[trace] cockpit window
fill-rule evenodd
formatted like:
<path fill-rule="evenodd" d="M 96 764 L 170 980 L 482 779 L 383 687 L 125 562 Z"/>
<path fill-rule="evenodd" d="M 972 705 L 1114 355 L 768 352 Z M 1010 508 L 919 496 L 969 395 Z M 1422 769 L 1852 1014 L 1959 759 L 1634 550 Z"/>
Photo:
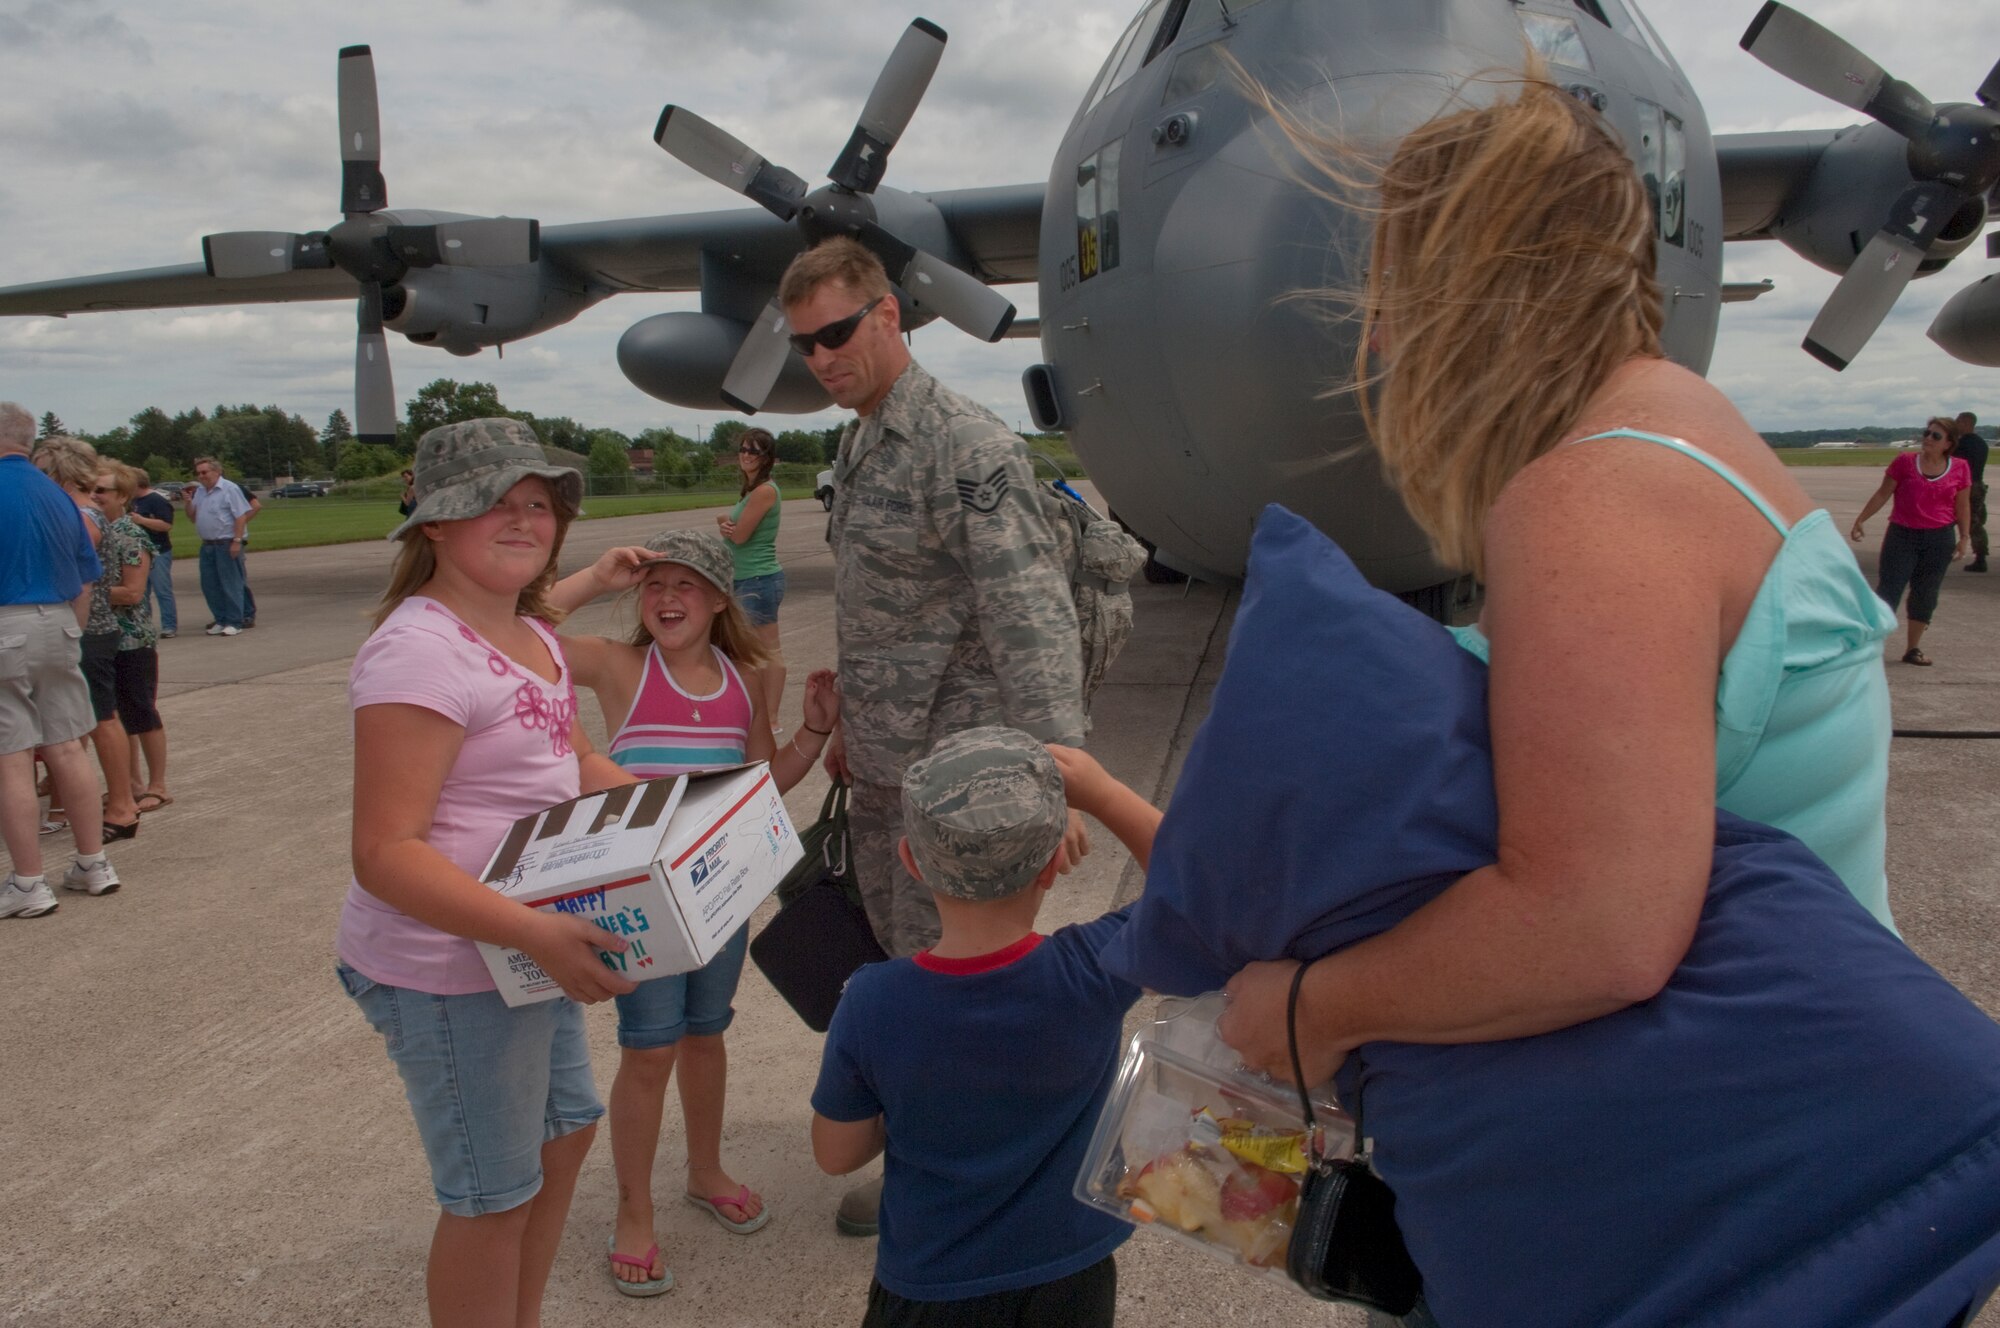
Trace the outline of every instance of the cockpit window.
<path fill-rule="evenodd" d="M 1171 31 L 1163 31 L 1159 44 L 1161 48 L 1175 40 L 1183 32 L 1191 34 L 1198 33 L 1222 21 L 1226 12 L 1233 15 L 1251 7 L 1260 0 L 1186 0 L 1183 12 Z"/>
<path fill-rule="evenodd" d="M 1520 16 L 1530 46 L 1547 62 L 1589 72 L 1593 67 L 1575 20 L 1569 17 L 1544 14 L 1522 10 Z"/>
<path fill-rule="evenodd" d="M 1093 107 L 1128 79 L 1147 62 L 1154 47 L 1154 40 L 1162 22 L 1172 10 L 1179 9 L 1186 0 L 1150 0 L 1128 28 L 1102 71 L 1087 104 Z"/>

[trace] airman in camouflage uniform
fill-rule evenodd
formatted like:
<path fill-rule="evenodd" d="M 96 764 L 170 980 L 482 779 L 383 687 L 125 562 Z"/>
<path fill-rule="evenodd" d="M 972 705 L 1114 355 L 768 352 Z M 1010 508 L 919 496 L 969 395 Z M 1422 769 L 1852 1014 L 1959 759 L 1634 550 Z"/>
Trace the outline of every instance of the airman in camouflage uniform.
<path fill-rule="evenodd" d="M 908 955 L 935 942 L 939 927 L 929 890 L 903 870 L 894 848 L 902 832 L 901 785 L 906 768 L 949 733 L 1000 723 L 1043 741 L 1079 744 L 1085 733 L 1076 613 L 1023 442 L 997 416 L 940 384 L 912 360 L 899 335 L 899 309 L 879 262 L 851 240 L 835 239 L 797 258 L 778 292 L 794 333 L 818 334 L 806 362 L 837 403 L 860 414 L 844 432 L 835 465 L 836 497 L 830 521 L 845 763 L 853 782 L 849 811 L 855 872 L 877 938 L 891 955 Z"/>

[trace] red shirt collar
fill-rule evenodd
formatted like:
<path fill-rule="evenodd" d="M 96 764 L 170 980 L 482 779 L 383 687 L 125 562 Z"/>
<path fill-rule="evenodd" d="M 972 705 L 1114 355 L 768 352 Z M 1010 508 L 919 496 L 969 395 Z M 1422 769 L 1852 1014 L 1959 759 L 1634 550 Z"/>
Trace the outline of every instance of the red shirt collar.
<path fill-rule="evenodd" d="M 929 950 L 920 951 L 912 957 L 918 967 L 928 971 L 955 976 L 969 976 L 997 970 L 1023 958 L 1045 939 L 1041 934 L 1031 932 L 1016 942 L 999 950 L 972 957 L 945 958 L 936 956 Z"/>

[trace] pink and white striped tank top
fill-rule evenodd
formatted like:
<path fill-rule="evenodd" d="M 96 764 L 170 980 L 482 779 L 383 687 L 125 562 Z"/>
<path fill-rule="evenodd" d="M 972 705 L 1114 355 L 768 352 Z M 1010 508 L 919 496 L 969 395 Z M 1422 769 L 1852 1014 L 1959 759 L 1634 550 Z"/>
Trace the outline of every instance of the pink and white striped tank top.
<path fill-rule="evenodd" d="M 647 651 L 641 681 L 630 711 L 611 742 L 607 753 L 612 761 L 642 779 L 728 767 L 744 761 L 754 710 L 747 689 L 732 661 L 717 648 L 711 646 L 724 677 L 721 687 L 709 696 L 692 696 L 676 684 L 654 644 Z"/>

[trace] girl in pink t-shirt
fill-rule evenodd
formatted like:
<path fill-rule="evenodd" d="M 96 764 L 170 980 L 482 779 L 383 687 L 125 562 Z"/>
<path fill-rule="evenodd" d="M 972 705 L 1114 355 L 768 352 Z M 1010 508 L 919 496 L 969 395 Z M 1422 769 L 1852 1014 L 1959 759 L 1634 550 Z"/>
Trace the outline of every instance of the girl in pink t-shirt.
<path fill-rule="evenodd" d="M 1887 468 L 1883 482 L 1865 504 L 1849 535 L 1857 543 L 1863 538 L 1863 523 L 1893 497 L 1893 505 L 1879 560 L 1877 593 L 1894 610 L 1908 589 L 1908 643 L 1902 662 L 1927 667 L 1933 662 L 1918 646 L 1933 616 L 1939 591 L 1950 563 L 1967 555 L 1970 537 L 1970 472 L 1965 460 L 1952 456 L 1958 432 L 1955 422 L 1935 416 L 1927 423 L 1920 452 L 1899 454 Z"/>
<path fill-rule="evenodd" d="M 574 1186 L 602 1109 L 594 1091 L 580 1007 L 631 990 L 597 956 L 625 944 L 578 917 L 532 910 L 493 891 L 476 878 L 514 818 L 591 790 L 633 781 L 584 740 L 564 654 L 548 623 L 561 616 L 546 602 L 564 533 L 581 500 L 579 475 L 549 466 L 533 434 L 515 420 L 476 420 L 433 429 L 418 442 L 412 515 L 394 534 L 403 543 L 375 630 L 357 656 L 349 680 L 355 739 L 353 875 L 338 928 L 339 977 L 384 1041 L 402 1080 L 430 1163 L 440 1212 L 427 1267 L 428 1304 L 435 1325 L 535 1322 Z M 478 940 L 518 949 L 533 957 L 570 997 L 511 1009 L 502 1001 L 474 946 Z"/>
<path fill-rule="evenodd" d="M 605 592 L 636 586 L 640 624 L 627 640 L 582 636 L 565 637 L 576 680 L 596 693 L 613 734 L 607 749 L 613 762 L 642 779 L 767 760 L 779 791 L 788 791 L 811 770 L 839 715 L 833 673 L 816 670 L 806 681 L 803 724 L 782 747 L 773 742 L 760 670 L 770 658 L 733 594 L 733 558 L 718 536 L 691 530 L 667 531 L 642 547 L 610 549 L 595 565 L 558 583 L 550 597 L 559 608 L 572 609 Z M 746 926 L 698 971 L 647 980 L 617 999 L 620 1060 L 610 1099 L 610 1126 L 619 1200 L 608 1270 L 618 1291 L 631 1297 L 658 1294 L 673 1283 L 657 1245 L 651 1184 L 669 1078 L 678 1079 L 687 1147 L 686 1198 L 731 1232 L 748 1236 L 771 1217 L 762 1197 L 723 1168 L 721 1150 L 727 1059 L 724 1038 L 747 947 Z"/>

